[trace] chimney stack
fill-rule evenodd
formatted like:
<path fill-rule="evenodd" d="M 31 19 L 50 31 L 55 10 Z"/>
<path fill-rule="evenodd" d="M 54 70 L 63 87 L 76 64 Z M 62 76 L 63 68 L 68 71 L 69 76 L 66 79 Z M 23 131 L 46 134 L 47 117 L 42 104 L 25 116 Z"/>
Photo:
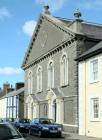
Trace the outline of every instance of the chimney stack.
<path fill-rule="evenodd" d="M 7 89 L 7 93 L 11 92 L 15 90 L 11 84 L 11 87 Z"/>
<path fill-rule="evenodd" d="M 18 82 L 17 84 L 16 82 L 15 89 L 16 90 L 17 90 L 23 87 L 24 87 L 24 83 L 22 82 Z"/>
<path fill-rule="evenodd" d="M 73 31 L 78 34 L 83 34 L 82 24 L 83 20 L 79 18 L 82 16 L 82 15 L 79 9 L 77 9 L 74 13 L 75 20 L 69 25 L 69 28 L 73 30 L 71 31 Z"/>
<path fill-rule="evenodd" d="M 8 92 L 9 87 L 10 89 L 10 84 L 7 82 L 3 84 L 3 90 L 4 94 L 7 94 Z"/>

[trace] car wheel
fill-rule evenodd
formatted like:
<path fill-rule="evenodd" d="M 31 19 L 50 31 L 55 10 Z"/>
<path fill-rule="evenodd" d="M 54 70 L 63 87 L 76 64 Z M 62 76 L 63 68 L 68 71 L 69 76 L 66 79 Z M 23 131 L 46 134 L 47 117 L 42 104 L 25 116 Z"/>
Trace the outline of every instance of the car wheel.
<path fill-rule="evenodd" d="M 18 126 L 17 128 L 20 133 L 20 128 Z"/>
<path fill-rule="evenodd" d="M 57 133 L 57 138 L 61 138 L 62 136 L 62 134 L 60 132 L 58 135 Z"/>
<path fill-rule="evenodd" d="M 39 130 L 38 135 L 40 137 L 42 137 L 42 131 Z"/>

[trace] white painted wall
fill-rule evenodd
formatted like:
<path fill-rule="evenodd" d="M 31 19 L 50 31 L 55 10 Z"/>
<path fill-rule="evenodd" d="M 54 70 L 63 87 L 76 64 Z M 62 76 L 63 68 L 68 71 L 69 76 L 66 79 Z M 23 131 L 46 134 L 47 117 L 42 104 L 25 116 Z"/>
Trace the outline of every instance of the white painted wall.
<path fill-rule="evenodd" d="M 6 107 L 7 99 L 5 98 L 3 99 L 1 99 L 0 102 L 0 118 L 6 118 Z"/>
<path fill-rule="evenodd" d="M 85 103 L 85 93 L 86 95 L 85 90 L 85 71 L 86 73 L 85 68 L 85 62 L 83 62 L 79 64 L 79 70 L 78 68 L 79 72 L 79 84 L 78 82 L 79 88 L 79 134 L 81 135 L 85 135 L 86 124 L 84 123 L 86 123 L 85 116 L 86 112 Z"/>
<path fill-rule="evenodd" d="M 86 60 L 85 62 L 80 62 L 79 67 L 79 133 L 80 135 L 84 135 L 96 137 L 102 138 L 102 54 L 99 55 L 94 57 Z M 99 59 L 99 77 L 98 81 L 94 82 L 95 83 L 90 82 L 90 61 L 95 58 L 95 57 Z M 91 112 L 90 99 L 95 97 L 99 97 L 99 119 L 96 121 L 91 119 Z"/>

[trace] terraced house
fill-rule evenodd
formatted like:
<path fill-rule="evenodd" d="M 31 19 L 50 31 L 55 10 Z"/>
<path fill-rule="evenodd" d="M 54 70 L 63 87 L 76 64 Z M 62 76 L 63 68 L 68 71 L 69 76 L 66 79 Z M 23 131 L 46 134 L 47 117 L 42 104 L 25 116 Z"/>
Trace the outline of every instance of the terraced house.
<path fill-rule="evenodd" d="M 78 116 L 78 62 L 74 60 L 81 54 L 99 42 L 102 38 L 102 26 L 96 25 L 97 24 L 88 23 L 80 19 L 81 13 L 78 9 L 74 14 L 75 18 L 74 20 L 70 20 L 62 18 L 52 16 L 49 10 L 49 6 L 45 6 L 43 11 L 40 16 L 32 37 L 27 51 L 25 55 L 22 67 L 25 72 L 25 116 L 31 119 L 37 117 L 48 117 L 53 119 L 57 122 L 63 124 L 64 131 L 78 132 L 78 121 L 79 123 Z"/>
<path fill-rule="evenodd" d="M 87 51 L 81 55 L 80 55 L 78 59 L 79 63 L 79 134 L 82 135 L 92 136 L 102 138 L 102 101 L 102 93 L 101 95 L 102 89 L 102 42 L 100 42 L 92 48 Z"/>

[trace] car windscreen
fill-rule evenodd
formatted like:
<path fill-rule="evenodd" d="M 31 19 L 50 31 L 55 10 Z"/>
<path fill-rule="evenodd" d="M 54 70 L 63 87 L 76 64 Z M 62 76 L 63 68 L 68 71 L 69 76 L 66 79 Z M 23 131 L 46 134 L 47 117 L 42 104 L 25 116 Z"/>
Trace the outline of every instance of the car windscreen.
<path fill-rule="evenodd" d="M 43 124 L 51 124 L 55 123 L 54 120 L 50 119 L 40 119 L 40 123 Z"/>
<path fill-rule="evenodd" d="M 18 131 L 17 131 L 15 127 L 14 127 L 10 124 L 0 124 L 0 140 L 7 140 L 17 138 L 22 138 L 22 137 Z"/>
<path fill-rule="evenodd" d="M 30 120 L 28 119 L 22 119 L 21 118 L 20 123 L 30 123 Z"/>

